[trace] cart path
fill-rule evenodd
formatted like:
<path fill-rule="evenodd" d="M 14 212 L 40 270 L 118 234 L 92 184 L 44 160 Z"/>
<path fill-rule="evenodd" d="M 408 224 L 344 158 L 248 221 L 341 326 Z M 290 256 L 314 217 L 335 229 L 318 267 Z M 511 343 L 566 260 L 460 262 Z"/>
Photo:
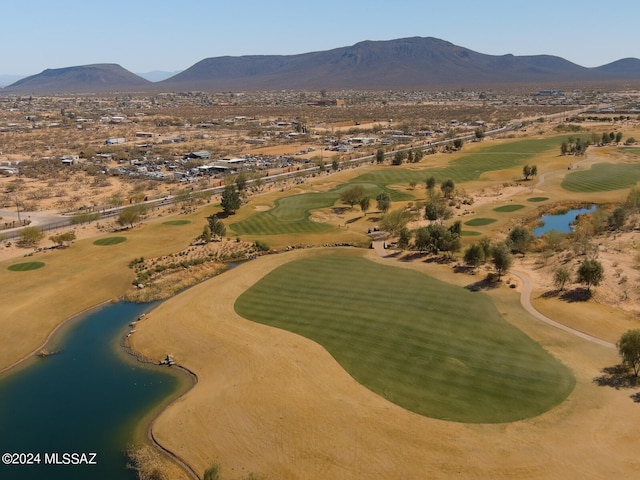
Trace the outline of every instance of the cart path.
<path fill-rule="evenodd" d="M 579 337 L 583 339 L 607 348 L 615 349 L 616 345 L 573 328 L 558 322 L 544 315 L 533 307 L 531 303 L 531 294 L 533 289 L 531 280 L 524 272 L 511 269 L 511 273 L 518 277 L 522 282 L 522 289 L 520 297 L 520 302 L 522 306 L 526 311 L 539 320 L 549 325 Z M 371 243 L 377 255 L 383 258 L 388 258 L 384 245 L 385 240 L 376 240 Z"/>

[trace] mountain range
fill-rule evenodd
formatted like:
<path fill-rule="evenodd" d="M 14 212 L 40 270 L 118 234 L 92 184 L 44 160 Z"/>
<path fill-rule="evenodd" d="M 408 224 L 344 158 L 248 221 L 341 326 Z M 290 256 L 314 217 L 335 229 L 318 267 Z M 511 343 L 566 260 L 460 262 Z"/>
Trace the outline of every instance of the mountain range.
<path fill-rule="evenodd" d="M 575 85 L 587 83 L 612 83 L 640 85 L 640 59 L 626 58 L 595 68 L 583 67 L 557 56 L 545 55 L 525 56 L 503 55 L 499 56 L 483 54 L 433 37 L 413 37 L 386 41 L 364 41 L 351 46 L 316 52 L 293 55 L 222 56 L 204 59 L 187 69 L 164 80 L 153 82 L 132 73 L 116 64 L 98 64 L 46 70 L 39 74 L 24 78 L 0 90 L 0 93 L 15 94 L 181 91 L 199 90 L 204 91 L 313 90 L 326 89 L 422 89 L 532 85 L 545 86 Z"/>

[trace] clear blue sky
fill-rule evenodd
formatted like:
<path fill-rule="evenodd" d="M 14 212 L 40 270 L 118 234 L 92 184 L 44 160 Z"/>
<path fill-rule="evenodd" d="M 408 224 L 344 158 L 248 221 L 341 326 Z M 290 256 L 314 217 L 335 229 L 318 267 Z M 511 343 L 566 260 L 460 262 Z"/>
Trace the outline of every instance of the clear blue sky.
<path fill-rule="evenodd" d="M 365 40 L 387 40 L 415 36 L 440 38 L 481 53 L 525 55 L 547 54 L 559 56 L 585 67 L 599 66 L 626 57 L 640 58 L 640 2 L 636 0 L 619 0 L 611 3 L 591 0 L 504 0 L 320 0 L 96 0 L 2 0 L 0 6 L 0 74 L 36 74 L 47 68 L 58 68 L 96 63 L 116 63 L 133 72 L 141 73 L 155 70 L 172 71 L 182 70 L 205 58 L 225 55 L 290 54 L 324 50 L 346 46 Z"/>

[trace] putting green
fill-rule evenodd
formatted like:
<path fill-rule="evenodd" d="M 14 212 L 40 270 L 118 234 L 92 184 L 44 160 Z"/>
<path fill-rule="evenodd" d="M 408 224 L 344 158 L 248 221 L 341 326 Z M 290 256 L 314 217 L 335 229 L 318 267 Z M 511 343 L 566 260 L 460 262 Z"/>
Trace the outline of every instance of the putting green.
<path fill-rule="evenodd" d="M 483 226 L 488 225 L 497 221 L 497 219 L 491 218 L 476 218 L 463 223 L 466 225 L 471 226 Z"/>
<path fill-rule="evenodd" d="M 15 264 L 8 266 L 8 270 L 13 271 L 26 271 L 38 269 L 44 267 L 46 263 L 37 261 L 27 262 Z"/>
<path fill-rule="evenodd" d="M 460 232 L 460 236 L 464 237 L 465 236 L 479 236 L 483 234 L 480 232 L 467 230 L 463 230 Z"/>
<path fill-rule="evenodd" d="M 507 213 L 516 211 L 521 209 L 524 208 L 524 205 L 514 204 L 510 205 L 506 205 L 499 207 L 494 208 L 493 211 L 498 212 L 504 213 L 507 212 Z"/>
<path fill-rule="evenodd" d="M 108 237 L 100 239 L 97 240 L 93 242 L 94 245 L 103 246 L 107 246 L 114 245 L 125 242 L 128 239 L 125 237 L 118 236 L 114 237 Z"/>
<path fill-rule="evenodd" d="M 250 320 L 295 332 L 323 345 L 356 380 L 378 394 L 407 409 L 426 416 L 460 422 L 479 423 L 494 423 L 515 421 L 541 414 L 564 400 L 574 387 L 575 381 L 570 371 L 520 331 L 502 319 L 489 297 L 441 282 L 412 270 L 378 264 L 361 258 L 343 255 L 300 260 L 283 265 L 261 279 L 238 298 L 235 305 L 237 313 Z"/>
<path fill-rule="evenodd" d="M 591 169 L 572 172 L 563 179 L 561 186 L 568 191 L 577 192 L 599 192 L 617 190 L 633 187 L 640 179 L 640 164 L 617 164 L 599 163 L 592 165 Z"/>

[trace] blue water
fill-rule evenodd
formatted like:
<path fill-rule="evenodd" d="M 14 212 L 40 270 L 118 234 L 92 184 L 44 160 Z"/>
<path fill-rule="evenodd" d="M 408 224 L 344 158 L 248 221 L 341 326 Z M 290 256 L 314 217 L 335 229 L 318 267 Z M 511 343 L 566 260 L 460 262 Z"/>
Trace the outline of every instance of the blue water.
<path fill-rule="evenodd" d="M 561 233 L 570 233 L 572 230 L 572 225 L 578 215 L 595 211 L 598 206 L 594 205 L 590 207 L 570 210 L 562 215 L 544 215 L 541 219 L 543 225 L 534 229 L 534 236 L 538 237 L 551 230 L 555 230 Z"/>
<path fill-rule="evenodd" d="M 57 344 L 61 352 L 36 361 L 28 367 L 0 380 L 0 453 L 13 452 L 40 454 L 40 464 L 28 465 L 0 465 L 0 480 L 38 479 L 57 480 L 128 480 L 136 478 L 133 472 L 126 469 L 125 451 L 130 442 L 136 423 L 144 414 L 177 389 L 179 380 L 165 368 L 144 365 L 122 354 L 117 354 L 118 342 L 127 330 L 127 324 L 149 309 L 149 305 L 117 303 L 109 305 L 91 313 L 73 324 Z M 96 465 L 44 465 L 46 453 L 51 461 L 51 453 L 58 453 L 61 462 L 65 453 L 96 453 Z"/>

